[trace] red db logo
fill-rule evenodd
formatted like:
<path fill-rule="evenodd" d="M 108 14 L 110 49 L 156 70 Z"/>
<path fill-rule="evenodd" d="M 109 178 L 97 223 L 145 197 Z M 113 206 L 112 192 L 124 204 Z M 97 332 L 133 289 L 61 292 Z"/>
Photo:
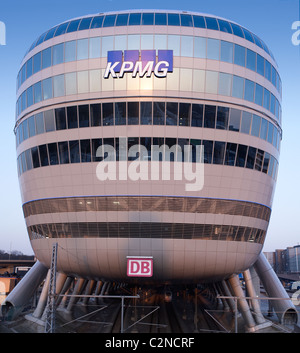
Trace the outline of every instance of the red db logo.
<path fill-rule="evenodd" d="M 153 273 L 153 259 L 149 257 L 127 257 L 127 275 L 130 277 L 152 277 Z"/>

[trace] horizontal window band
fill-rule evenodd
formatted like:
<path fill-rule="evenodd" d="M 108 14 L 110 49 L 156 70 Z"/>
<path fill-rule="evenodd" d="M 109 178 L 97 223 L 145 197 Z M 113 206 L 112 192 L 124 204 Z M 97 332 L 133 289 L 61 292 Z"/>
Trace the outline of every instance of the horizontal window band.
<path fill-rule="evenodd" d="M 260 219 L 268 222 L 271 214 L 271 209 L 266 206 L 255 203 L 245 201 L 204 198 L 173 197 L 153 196 L 90 196 L 88 197 L 73 197 L 46 199 L 31 201 L 23 205 L 23 212 L 25 218 L 33 215 L 55 213 L 74 212 L 103 211 L 128 211 L 169 212 L 214 214 L 235 215 Z"/>
<path fill-rule="evenodd" d="M 133 239 L 137 238 L 185 239 L 211 240 L 228 241 L 239 241 L 263 244 L 266 235 L 266 231 L 262 229 L 240 226 L 221 225 L 209 224 L 194 224 L 178 223 L 128 222 L 124 223 L 118 222 L 75 222 L 71 223 L 62 223 L 40 224 L 32 225 L 27 228 L 30 240 L 50 238 L 128 238 Z"/>

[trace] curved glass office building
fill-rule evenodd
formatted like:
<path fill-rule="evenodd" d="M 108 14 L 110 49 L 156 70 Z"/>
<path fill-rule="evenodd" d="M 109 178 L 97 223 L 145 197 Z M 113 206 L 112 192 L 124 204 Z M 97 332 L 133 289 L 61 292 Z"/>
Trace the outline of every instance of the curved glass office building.
<path fill-rule="evenodd" d="M 281 82 L 276 62 L 270 50 L 262 40 L 244 27 L 219 17 L 191 12 L 144 10 L 134 10 L 92 15 L 70 20 L 51 28 L 36 39 L 23 58 L 17 81 L 16 129 L 17 161 L 24 216 L 32 247 L 39 261 L 50 267 L 53 242 L 58 242 L 57 269 L 65 274 L 101 280 L 128 280 L 127 263 L 129 257 L 153 258 L 152 280 L 160 282 L 173 281 L 207 282 L 221 280 L 252 266 L 262 250 L 270 217 L 278 166 L 281 137 Z M 156 155 L 153 146 L 157 146 L 160 151 Z M 165 176 L 162 167 L 169 167 Z"/>

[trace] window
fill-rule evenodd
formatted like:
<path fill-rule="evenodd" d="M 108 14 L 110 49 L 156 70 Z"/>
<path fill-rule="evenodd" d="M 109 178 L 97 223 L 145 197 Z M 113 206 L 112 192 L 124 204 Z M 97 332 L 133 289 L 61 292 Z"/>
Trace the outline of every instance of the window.
<path fill-rule="evenodd" d="M 40 163 L 39 158 L 38 149 L 37 147 L 33 147 L 32 149 L 31 147 L 31 152 L 32 158 L 33 168 L 38 168 L 40 167 Z"/>
<path fill-rule="evenodd" d="M 101 28 L 102 26 L 103 21 L 104 17 L 105 16 L 96 16 L 98 17 L 94 17 L 92 21 L 92 23 L 90 27 L 91 28 Z"/>
<path fill-rule="evenodd" d="M 225 159 L 224 164 L 227 165 L 233 166 L 235 165 L 235 161 L 237 146 L 237 144 L 233 143 L 227 143 L 226 148 L 225 155 Z"/>
<path fill-rule="evenodd" d="M 262 172 L 267 174 L 270 161 L 270 154 L 266 152 L 265 152 L 264 156 L 264 160 L 263 165 Z"/>
<path fill-rule="evenodd" d="M 173 50 L 173 55 L 175 56 L 179 56 L 180 54 L 180 36 L 178 35 L 168 35 L 168 48 L 169 50 Z"/>
<path fill-rule="evenodd" d="M 265 108 L 268 110 L 269 110 L 270 102 L 270 92 L 266 89 L 264 88 L 263 106 Z"/>
<path fill-rule="evenodd" d="M 166 125 L 173 125 L 177 126 L 178 124 L 178 103 L 171 102 L 167 102 L 166 105 Z"/>
<path fill-rule="evenodd" d="M 214 146 L 214 153 L 213 164 L 223 164 L 224 158 L 225 146 L 225 142 L 223 142 L 215 141 Z"/>
<path fill-rule="evenodd" d="M 204 152 L 204 163 L 211 164 L 212 160 L 213 145 L 213 141 L 203 140 Z"/>
<path fill-rule="evenodd" d="M 49 144 L 48 145 L 49 159 L 50 165 L 55 165 L 59 164 L 58 156 L 57 145 L 56 143 L 51 143 Z"/>
<path fill-rule="evenodd" d="M 49 164 L 48 154 L 47 150 L 47 146 L 45 145 L 42 145 L 38 146 L 40 158 L 41 166 L 48 166 Z"/>
<path fill-rule="evenodd" d="M 152 102 L 142 102 L 140 103 L 141 117 L 141 122 L 139 122 L 143 125 L 152 125 Z"/>
<path fill-rule="evenodd" d="M 69 23 L 68 27 L 66 32 L 68 33 L 77 31 L 80 20 L 81 19 L 76 19 L 78 20 L 74 20 Z"/>
<path fill-rule="evenodd" d="M 230 113 L 230 119 L 229 126 L 229 130 L 233 131 L 237 131 L 237 133 L 240 129 L 240 123 L 241 111 L 237 109 L 231 108 Z"/>
<path fill-rule="evenodd" d="M 168 13 L 168 25 L 171 26 L 180 26 L 180 21 L 179 14 L 176 14 Z"/>
<path fill-rule="evenodd" d="M 45 130 L 47 132 L 54 131 L 55 129 L 54 119 L 54 115 L 53 110 L 49 110 L 44 112 Z"/>
<path fill-rule="evenodd" d="M 192 57 L 193 57 L 193 37 L 191 36 L 181 36 L 181 56 Z"/>
<path fill-rule="evenodd" d="M 229 108 L 225 107 L 218 107 L 217 114 L 216 128 L 219 129 L 227 130 L 228 128 L 229 112 Z"/>
<path fill-rule="evenodd" d="M 90 107 L 90 112 L 91 126 L 101 126 L 101 104 L 91 104 Z"/>
<path fill-rule="evenodd" d="M 36 134 L 39 134 L 44 133 L 45 129 L 44 128 L 44 120 L 43 113 L 39 113 L 35 115 L 36 129 Z"/>
<path fill-rule="evenodd" d="M 88 58 L 88 52 L 89 54 L 88 47 L 88 39 L 80 39 L 78 40 L 77 41 L 77 60 L 89 59 Z"/>
<path fill-rule="evenodd" d="M 251 169 L 255 168 L 254 167 L 254 165 L 256 154 L 256 148 L 253 147 L 249 147 L 248 150 L 247 160 L 246 164 L 246 168 Z"/>
<path fill-rule="evenodd" d="M 53 65 L 57 65 L 58 64 L 63 63 L 64 59 L 64 43 L 63 43 L 53 46 Z"/>
<path fill-rule="evenodd" d="M 42 81 L 43 99 L 44 100 L 49 99 L 53 97 L 52 86 L 52 77 L 51 77 Z"/>
<path fill-rule="evenodd" d="M 189 103 L 179 103 L 179 126 L 190 126 L 191 105 L 190 103 Z"/>
<path fill-rule="evenodd" d="M 191 126 L 198 127 L 202 127 L 203 123 L 203 105 L 201 104 L 193 104 L 192 107 L 192 121 Z"/>
<path fill-rule="evenodd" d="M 69 162 L 69 155 L 68 142 L 58 142 L 59 157 L 60 163 L 61 164 L 68 164 Z"/>
<path fill-rule="evenodd" d="M 181 20 L 181 26 L 189 27 L 193 27 L 193 23 L 192 16 L 188 14 L 180 14 Z"/>
<path fill-rule="evenodd" d="M 55 32 L 54 37 L 61 35 L 65 33 L 68 25 L 69 23 L 67 22 L 65 23 L 64 23 L 60 25 L 59 26 Z"/>
<path fill-rule="evenodd" d="M 80 140 L 81 157 L 81 161 L 82 163 L 87 162 L 91 162 L 91 151 L 90 140 L 88 139 L 84 140 Z"/>
<path fill-rule="evenodd" d="M 165 103 L 163 102 L 153 102 L 153 124 L 156 125 L 164 125 L 165 123 Z"/>
<path fill-rule="evenodd" d="M 75 41 L 70 41 L 65 43 L 65 62 L 69 62 L 77 60 L 76 59 L 76 41 L 74 40 Z"/>
<path fill-rule="evenodd" d="M 236 159 L 236 164 L 234 164 L 238 167 L 240 167 L 244 168 L 245 166 L 247 151 L 248 147 L 244 145 L 240 144 L 239 143 L 238 147 Z"/>
<path fill-rule="evenodd" d="M 79 145 L 79 141 L 77 140 L 72 140 L 74 141 L 69 141 L 70 158 L 70 162 L 73 163 L 78 163 L 80 162 Z"/>
<path fill-rule="evenodd" d="M 261 55 L 257 54 L 257 73 L 258 73 L 263 76 L 264 76 L 264 59 Z"/>
<path fill-rule="evenodd" d="M 101 38 L 99 37 L 89 38 L 89 58 L 96 58 L 100 57 L 101 49 Z"/>
<path fill-rule="evenodd" d="M 256 83 L 255 86 L 255 103 L 261 106 L 262 106 L 263 94 L 263 87 L 260 85 Z"/>
<path fill-rule="evenodd" d="M 76 72 L 72 72 L 68 73 L 65 73 L 65 85 L 66 95 L 70 95 L 77 94 L 77 77 Z"/>
<path fill-rule="evenodd" d="M 26 120 L 22 123 L 23 133 L 23 140 L 29 139 L 28 138 L 28 121 Z"/>
<path fill-rule="evenodd" d="M 218 72 L 212 71 L 206 71 L 205 84 L 205 91 L 206 93 L 217 94 L 218 90 Z"/>
<path fill-rule="evenodd" d="M 52 95 L 55 97 L 64 96 L 65 94 L 64 79 L 64 75 L 62 74 L 63 75 L 54 76 L 53 79 L 53 90 L 54 94 Z"/>
<path fill-rule="evenodd" d="M 33 65 L 33 58 L 31 58 L 27 61 L 26 66 L 26 78 L 28 78 L 32 75 Z"/>
<path fill-rule="evenodd" d="M 156 13 L 155 16 L 155 25 L 166 25 L 167 23 L 167 14 L 165 13 Z"/>
<path fill-rule="evenodd" d="M 104 36 L 106 37 L 102 37 L 102 38 L 101 57 L 105 57 L 107 56 L 107 52 L 114 49 L 113 44 L 114 44 L 114 40 L 113 36 Z M 128 39 L 128 49 L 132 49 L 129 46 L 129 41 L 131 36 L 129 34 Z M 136 49 L 135 47 L 134 49 Z M 139 49 L 139 46 L 138 47 Z"/>
<path fill-rule="evenodd" d="M 88 70 L 84 70 L 86 71 L 81 71 L 77 72 L 77 79 L 78 89 L 78 93 L 88 93 L 89 91 L 89 79 Z"/>
<path fill-rule="evenodd" d="M 244 111 L 242 113 L 242 117 L 241 132 L 244 133 L 248 134 L 250 133 L 250 129 L 252 117 L 251 113 Z"/>
<path fill-rule="evenodd" d="M 268 123 L 265 119 L 262 118 L 261 122 L 260 137 L 261 138 L 265 140 L 267 139 Z"/>
<path fill-rule="evenodd" d="M 221 61 L 227 62 L 229 63 L 233 63 L 233 43 L 225 41 L 221 41 Z"/>
<path fill-rule="evenodd" d="M 244 79 L 241 77 L 237 76 L 233 76 L 232 92 L 232 96 L 238 98 L 242 99 L 243 98 L 244 90 Z"/>
<path fill-rule="evenodd" d="M 66 129 L 67 125 L 66 126 L 66 121 L 65 108 L 58 108 L 56 109 L 55 110 L 55 116 L 56 126 L 56 130 L 61 130 Z"/>
<path fill-rule="evenodd" d="M 271 65 L 266 59 L 265 61 L 265 76 L 270 82 L 271 80 Z"/>
<path fill-rule="evenodd" d="M 103 23 L 103 27 L 113 27 L 115 22 L 116 16 L 117 15 L 106 15 Z"/>
<path fill-rule="evenodd" d="M 42 99 L 42 94 L 41 81 L 37 82 L 34 86 L 34 103 L 37 103 L 41 101 Z"/>
<path fill-rule="evenodd" d="M 128 21 L 129 14 L 118 14 L 116 22 L 116 26 L 126 26 Z"/>
<path fill-rule="evenodd" d="M 209 105 L 205 105 L 204 120 L 204 127 L 211 128 L 215 129 L 215 120 L 216 110 L 216 106 Z"/>
<path fill-rule="evenodd" d="M 234 64 L 245 67 L 245 48 L 236 44 L 235 43 L 234 56 Z"/>
<path fill-rule="evenodd" d="M 207 59 L 210 59 L 219 60 L 219 53 L 220 41 L 216 39 L 207 38 Z"/>
<path fill-rule="evenodd" d="M 154 13 L 143 13 L 142 16 L 142 25 L 153 25 L 154 23 Z"/>
<path fill-rule="evenodd" d="M 67 107 L 67 115 L 68 129 L 77 128 L 78 128 L 77 108 L 77 107 L 78 106 L 70 106 L 72 107 Z"/>
<path fill-rule="evenodd" d="M 79 127 L 89 127 L 89 105 L 80 105 L 78 106 L 79 122 Z"/>
<path fill-rule="evenodd" d="M 220 31 L 228 33 L 232 33 L 232 30 L 229 22 L 219 19 L 218 18 L 219 28 L 220 26 Z"/>
<path fill-rule="evenodd" d="M 132 25 L 140 25 L 141 19 L 141 13 L 130 13 L 129 23 L 127 24 Z"/>
<path fill-rule="evenodd" d="M 92 160 L 93 162 L 97 161 L 101 161 L 103 159 L 102 157 L 98 157 L 96 156 L 98 148 L 102 145 L 102 139 L 92 139 Z"/>
<path fill-rule="evenodd" d="M 249 101 L 253 102 L 254 96 L 254 82 L 246 79 L 245 82 L 245 88 L 244 99 Z"/>
<path fill-rule="evenodd" d="M 254 136 L 259 137 L 260 128 L 260 124 L 261 118 L 258 116 L 253 114 L 252 123 L 251 131 L 251 135 Z"/>
<path fill-rule="evenodd" d="M 202 37 L 194 37 L 194 57 L 201 58 L 206 58 L 206 38 Z"/>
<path fill-rule="evenodd" d="M 273 131 L 274 127 L 272 123 L 269 122 L 268 125 L 268 132 L 267 141 L 272 144 L 273 136 Z"/>
<path fill-rule="evenodd" d="M 219 85 L 218 92 L 220 95 L 231 96 L 231 95 L 232 75 L 230 74 L 220 72 L 219 75 Z"/>
<path fill-rule="evenodd" d="M 218 24 L 216 19 L 214 18 L 209 17 L 205 17 L 207 28 L 207 29 L 218 30 L 219 30 Z"/>
<path fill-rule="evenodd" d="M 102 106 L 103 126 L 113 125 L 114 124 L 113 117 L 113 103 L 103 103 Z"/>
<path fill-rule="evenodd" d="M 118 102 L 116 103 L 115 104 L 115 125 L 126 125 L 126 102 Z"/>
<path fill-rule="evenodd" d="M 247 54 L 246 67 L 249 69 L 253 71 L 256 71 L 256 53 L 251 50 L 247 49 Z"/>
<path fill-rule="evenodd" d="M 92 21 L 92 18 L 90 17 L 86 18 L 83 18 L 80 23 L 78 30 L 80 31 L 81 30 L 89 29 L 91 21 Z"/>
<path fill-rule="evenodd" d="M 36 134 L 35 131 L 35 120 L 34 116 L 32 116 L 28 118 L 28 125 L 29 137 L 31 137 L 35 135 Z"/>
<path fill-rule="evenodd" d="M 206 28 L 206 23 L 205 25 L 204 17 L 202 16 L 193 15 L 194 27 L 199 28 Z"/>
<path fill-rule="evenodd" d="M 31 106 L 33 103 L 33 86 L 29 86 L 31 87 L 28 87 L 27 92 L 27 107 Z"/>
<path fill-rule="evenodd" d="M 36 73 L 41 70 L 41 52 L 40 52 L 35 55 L 34 54 L 33 61 L 33 73 Z"/>

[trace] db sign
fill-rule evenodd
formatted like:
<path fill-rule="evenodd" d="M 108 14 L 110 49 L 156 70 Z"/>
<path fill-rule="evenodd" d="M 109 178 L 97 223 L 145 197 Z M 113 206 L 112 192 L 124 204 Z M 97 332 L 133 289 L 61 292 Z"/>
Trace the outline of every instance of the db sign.
<path fill-rule="evenodd" d="M 127 276 L 132 277 L 152 277 L 153 273 L 153 261 L 152 257 L 127 257 Z"/>

